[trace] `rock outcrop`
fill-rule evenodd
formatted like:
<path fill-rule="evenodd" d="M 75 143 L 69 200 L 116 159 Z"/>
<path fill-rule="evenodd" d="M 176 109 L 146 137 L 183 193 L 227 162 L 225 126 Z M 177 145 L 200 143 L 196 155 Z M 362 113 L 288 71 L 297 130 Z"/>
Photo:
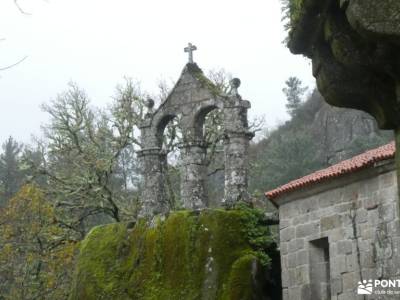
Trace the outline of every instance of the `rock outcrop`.
<path fill-rule="evenodd" d="M 392 129 L 399 127 L 400 123 L 400 106 L 398 101 L 400 74 L 400 2 L 389 0 L 376 1 L 372 0 L 338 0 L 330 1 L 308 0 L 291 0 L 291 30 L 289 34 L 289 48 L 293 53 L 305 55 L 312 59 L 314 76 L 317 80 L 318 88 L 328 103 L 338 106 L 360 109 L 368 112 L 376 118 L 381 128 Z"/>
<path fill-rule="evenodd" d="M 382 143 L 389 142 L 392 136 L 389 132 L 380 130 L 375 119 L 370 115 L 362 111 L 342 108 L 332 106 L 324 102 L 322 97 L 317 93 L 312 96 L 318 97 L 322 103 L 317 111 L 313 120 L 310 126 L 310 130 L 313 134 L 314 140 L 318 141 L 321 145 L 317 154 L 320 158 L 320 161 L 326 162 L 328 166 L 350 158 L 357 153 L 357 146 L 353 143 L 364 143 L 371 148 L 378 146 Z M 364 151 L 363 145 L 360 145 L 360 151 Z"/>
<path fill-rule="evenodd" d="M 294 54 L 302 54 L 312 59 L 313 73 L 317 80 L 318 88 L 328 103 L 337 106 L 359 109 L 370 113 L 377 121 L 380 128 L 385 129 L 394 129 L 396 133 L 397 147 L 400 147 L 400 1 L 386 0 L 335 0 L 331 1 L 311 0 L 288 0 L 288 6 L 290 19 L 289 48 Z M 397 157 L 397 168 L 400 172 L 400 159 Z"/>
<path fill-rule="evenodd" d="M 247 208 L 233 210 L 204 210 L 200 212 L 181 211 L 173 213 L 164 220 L 157 219 L 151 224 L 141 221 L 134 225 L 129 225 L 120 223 L 95 227 L 82 243 L 72 290 L 70 300 L 131 299 L 169 299 L 173 300 L 210 299 L 244 300 L 249 299 L 280 299 L 280 276 L 279 255 L 272 240 L 262 214 L 255 210 Z"/>

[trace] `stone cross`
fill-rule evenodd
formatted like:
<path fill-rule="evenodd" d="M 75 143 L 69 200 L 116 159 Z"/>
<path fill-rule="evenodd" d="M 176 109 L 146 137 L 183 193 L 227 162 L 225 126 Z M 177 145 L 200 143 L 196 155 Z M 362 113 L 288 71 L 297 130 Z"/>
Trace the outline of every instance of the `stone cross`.
<path fill-rule="evenodd" d="M 194 63 L 193 58 L 193 51 L 197 50 L 197 47 L 196 46 L 191 44 L 192 43 L 188 43 L 188 47 L 186 47 L 184 48 L 184 52 L 188 52 L 189 54 L 189 63 Z"/>

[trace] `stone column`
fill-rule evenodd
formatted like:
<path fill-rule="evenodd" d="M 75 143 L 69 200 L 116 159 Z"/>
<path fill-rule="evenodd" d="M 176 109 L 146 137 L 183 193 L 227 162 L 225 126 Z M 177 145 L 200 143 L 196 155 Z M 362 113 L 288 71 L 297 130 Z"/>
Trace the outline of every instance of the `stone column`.
<path fill-rule="evenodd" d="M 185 209 L 195 210 L 205 208 L 207 204 L 207 195 L 205 188 L 206 168 L 204 164 L 206 148 L 200 140 L 195 142 L 186 142 L 181 146 L 182 166 L 181 191 L 181 196 Z"/>
<path fill-rule="evenodd" d="M 239 201 L 248 201 L 249 197 L 247 189 L 248 185 L 248 152 L 249 142 L 254 135 L 248 128 L 247 111 L 250 107 L 250 101 L 242 100 L 236 89 L 241 84 L 237 78 L 231 81 L 232 89 L 230 96 L 224 108 L 224 119 L 225 135 L 224 140 L 225 170 L 225 189 L 223 203 L 226 207 L 233 207 Z"/>
<path fill-rule="evenodd" d="M 142 189 L 141 198 L 142 206 L 139 215 L 141 217 L 151 217 L 158 214 L 165 214 L 169 211 L 169 207 L 164 186 L 164 162 L 166 158 L 165 154 L 162 153 L 160 148 L 149 148 L 138 151 L 138 158 L 140 159 L 141 167 L 141 171 L 144 183 Z"/>
<path fill-rule="evenodd" d="M 143 184 L 141 194 L 141 209 L 139 213 L 139 217 L 148 218 L 158 214 L 165 214 L 169 211 L 169 207 L 165 191 L 165 172 L 164 168 L 165 164 L 166 156 L 162 151 L 157 137 L 157 133 L 152 126 L 152 108 L 155 103 L 151 100 L 147 100 L 151 103 L 147 104 L 149 111 L 140 127 L 141 135 L 142 150 L 137 152 L 138 158 L 140 162 L 141 173 L 143 177 Z"/>

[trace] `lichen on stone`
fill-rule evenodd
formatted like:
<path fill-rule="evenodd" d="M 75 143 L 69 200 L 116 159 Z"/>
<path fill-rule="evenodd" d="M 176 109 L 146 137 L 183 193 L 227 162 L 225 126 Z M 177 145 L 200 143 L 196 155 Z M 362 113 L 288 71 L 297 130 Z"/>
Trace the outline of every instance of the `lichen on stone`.
<path fill-rule="evenodd" d="M 200 212 L 182 211 L 172 213 L 166 220 L 157 222 L 152 226 L 143 220 L 138 222 L 133 229 L 128 229 L 126 224 L 121 223 L 106 225 L 94 228 L 83 241 L 76 269 L 70 300 L 83 299 L 178 299 L 221 299 L 225 300 L 254 299 L 275 299 L 271 295 L 280 292 L 279 279 L 276 283 L 276 288 L 272 290 L 273 284 L 266 274 L 275 268 L 269 256 L 270 252 L 276 256 L 275 245 L 268 234 L 269 230 L 262 222 L 262 214 L 253 209 L 240 208 L 232 210 L 204 210 Z"/>

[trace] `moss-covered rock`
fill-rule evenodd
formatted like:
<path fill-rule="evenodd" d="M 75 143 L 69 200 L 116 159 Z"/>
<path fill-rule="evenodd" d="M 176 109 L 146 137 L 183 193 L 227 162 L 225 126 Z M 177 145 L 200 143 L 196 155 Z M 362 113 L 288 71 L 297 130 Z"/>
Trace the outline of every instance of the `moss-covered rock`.
<path fill-rule="evenodd" d="M 184 211 L 172 213 L 166 220 L 158 220 L 150 226 L 144 221 L 140 221 L 130 230 L 126 224 L 120 223 L 96 227 L 87 236 L 82 245 L 79 256 L 70 300 L 81 299 L 169 299 L 173 300 L 208 299 L 244 300 L 249 299 L 280 299 L 279 256 L 270 237 L 268 227 L 262 225 L 262 214 L 254 209 L 243 208 L 235 210 L 205 210 L 199 213 Z"/>
<path fill-rule="evenodd" d="M 313 73 L 317 80 L 317 85 L 319 90 L 329 104 L 336 106 L 362 110 L 372 115 L 376 119 L 380 129 L 395 129 L 397 137 L 400 131 L 400 0 L 335 0 L 331 1 L 323 0 L 284 0 L 289 33 L 288 40 L 288 48 L 295 54 L 302 54 L 312 59 Z M 400 178 L 400 153 L 396 154 L 398 178 Z"/>
<path fill-rule="evenodd" d="M 222 92 L 220 88 L 215 85 L 210 79 L 205 76 L 202 70 L 198 66 L 196 63 L 189 63 L 185 66 L 187 67 L 189 72 L 200 82 L 201 86 L 209 90 L 213 96 L 221 96 Z"/>
<path fill-rule="evenodd" d="M 400 8 L 400 1 L 385 0 L 381 1 L 369 0 L 337 0 L 331 1 L 309 0 L 285 0 L 289 22 L 288 46 L 293 53 L 305 55 L 313 60 L 313 73 L 317 80 L 318 87 L 325 100 L 332 105 L 363 110 L 374 116 L 382 129 L 395 129 L 400 127 L 400 107 L 399 103 L 400 93 L 400 66 L 399 61 L 400 27 L 398 12 Z"/>

